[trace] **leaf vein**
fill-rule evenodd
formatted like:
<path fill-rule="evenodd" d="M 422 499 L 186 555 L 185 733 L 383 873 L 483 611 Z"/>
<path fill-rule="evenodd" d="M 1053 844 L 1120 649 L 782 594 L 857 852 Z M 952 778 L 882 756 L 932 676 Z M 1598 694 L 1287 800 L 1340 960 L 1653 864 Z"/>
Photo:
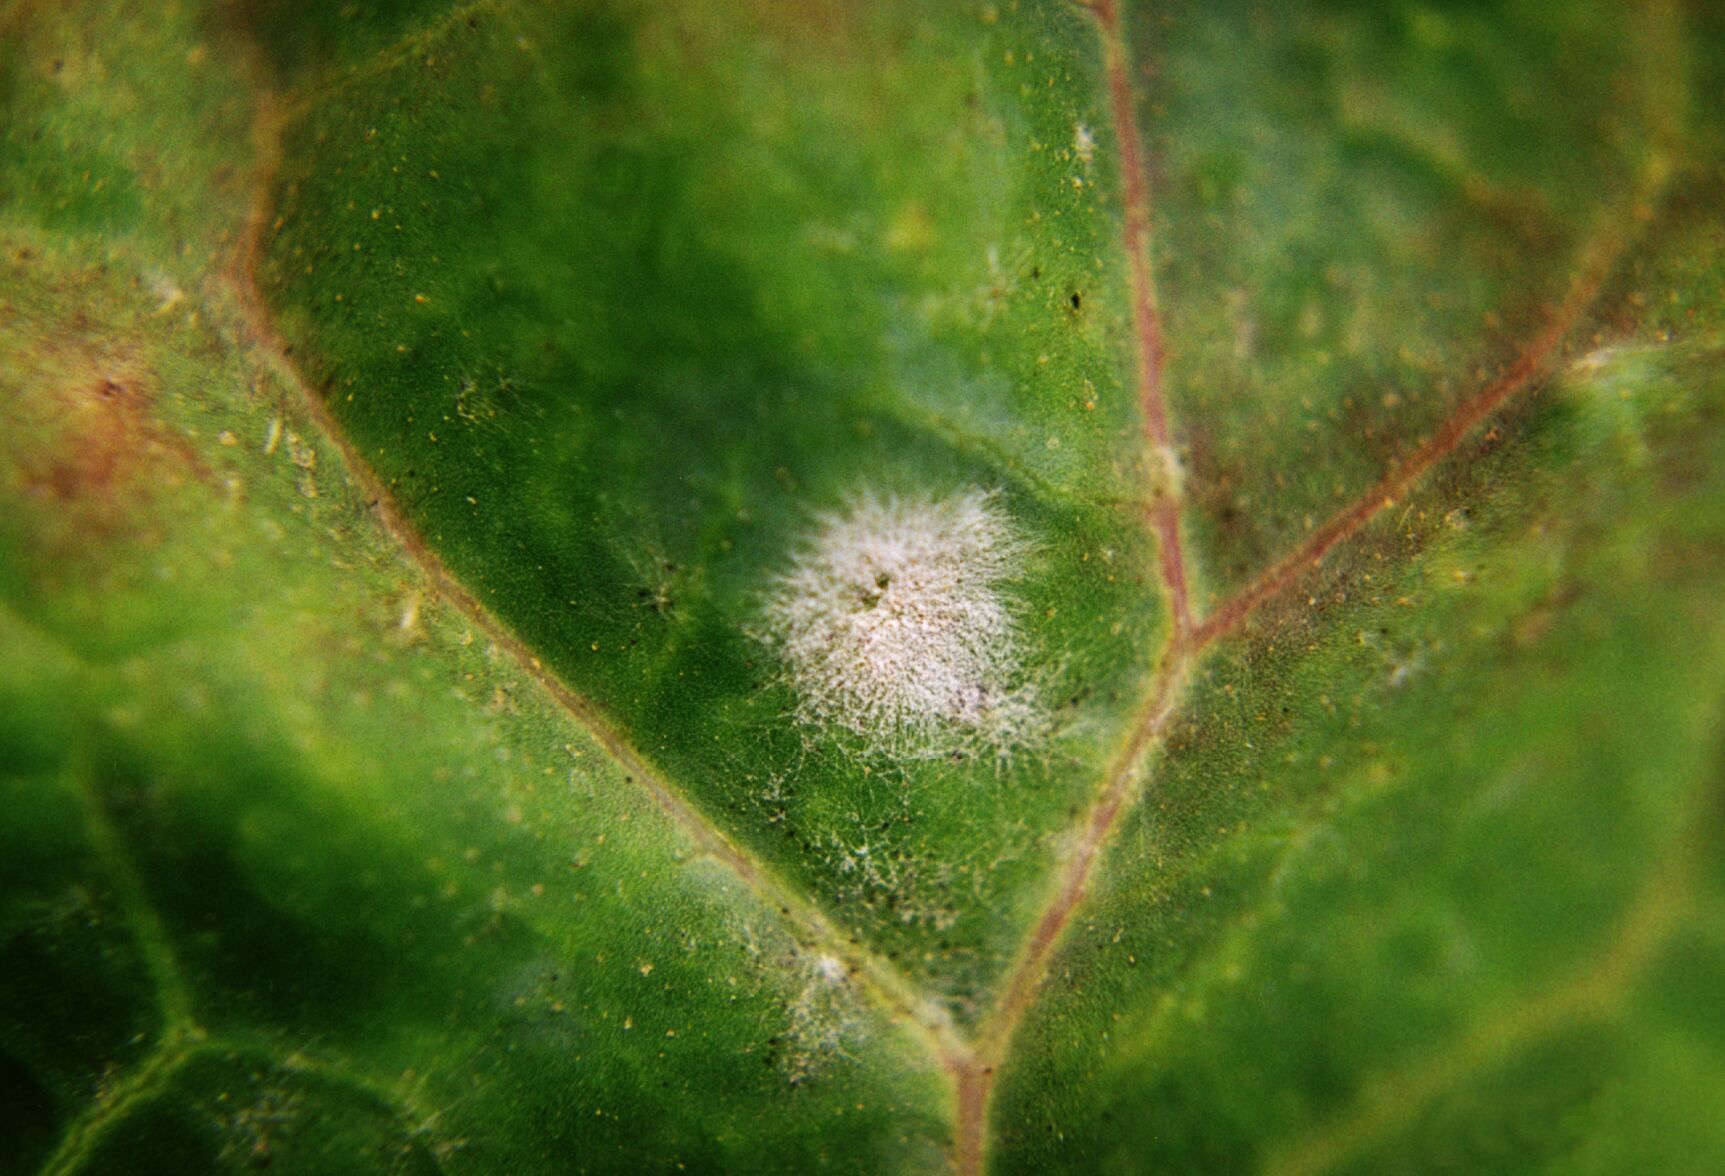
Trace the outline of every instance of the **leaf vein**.
<path fill-rule="evenodd" d="M 846 962 L 864 990 L 888 1011 L 913 1023 L 936 1057 L 946 1060 L 964 1048 L 948 1013 L 901 972 L 835 925 L 811 900 L 744 849 L 662 775 L 589 701 L 549 668 L 452 573 L 405 518 L 386 487 L 342 432 L 319 395 L 298 369 L 274 327 L 254 277 L 267 230 L 281 158 L 281 137 L 293 111 L 265 98 L 254 124 L 258 166 L 246 232 L 227 276 L 238 299 L 248 339 L 284 383 L 295 392 L 304 413 L 341 459 L 344 472 L 370 505 L 375 518 L 405 560 L 436 594 L 466 616 L 533 682 L 599 744 L 632 784 L 639 788 L 710 857 L 723 864 L 794 930 L 792 935 Z"/>

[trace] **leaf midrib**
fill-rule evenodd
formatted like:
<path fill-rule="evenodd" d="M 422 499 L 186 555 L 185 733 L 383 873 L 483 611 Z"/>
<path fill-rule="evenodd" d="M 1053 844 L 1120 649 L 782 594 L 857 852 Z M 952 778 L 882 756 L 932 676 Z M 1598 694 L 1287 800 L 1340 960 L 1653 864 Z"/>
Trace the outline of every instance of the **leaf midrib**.
<path fill-rule="evenodd" d="M 1258 609 L 1311 571 L 1332 549 L 1351 538 L 1461 445 L 1466 437 L 1518 395 L 1539 385 L 1564 343 L 1591 307 L 1634 235 L 1635 215 L 1653 204 L 1674 170 L 1672 159 L 1681 136 L 1680 106 L 1671 96 L 1683 94 L 1675 13 L 1669 4 L 1651 0 L 1650 62 L 1643 74 L 1665 81 L 1653 110 L 1653 145 L 1622 206 L 1608 208 L 1581 248 L 1567 292 L 1532 340 L 1502 373 L 1462 404 L 1405 460 L 1333 516 L 1300 546 L 1200 618 L 1193 619 L 1180 533 L 1185 504 L 1177 478 L 1153 484 L 1174 450 L 1163 382 L 1162 330 L 1149 258 L 1150 215 L 1148 181 L 1140 161 L 1129 57 L 1118 0 L 1092 0 L 1088 6 L 1102 42 L 1111 117 L 1123 175 L 1123 245 L 1130 268 L 1139 396 L 1144 415 L 1152 498 L 1146 521 L 1160 548 L 1158 573 L 1175 623 L 1146 696 L 1135 712 L 1133 730 L 1090 807 L 1074 828 L 1083 834 L 1025 942 L 996 1003 L 978 1023 L 972 1059 L 959 1085 L 973 1094 L 962 1099 L 956 1166 L 961 1173 L 982 1172 L 986 1162 L 987 1126 L 994 1076 L 1036 994 L 1051 956 L 1086 895 L 1086 883 L 1108 839 L 1146 790 L 1138 768 L 1179 708 L 1180 695 L 1191 671 L 1211 645 L 1238 630 Z"/>

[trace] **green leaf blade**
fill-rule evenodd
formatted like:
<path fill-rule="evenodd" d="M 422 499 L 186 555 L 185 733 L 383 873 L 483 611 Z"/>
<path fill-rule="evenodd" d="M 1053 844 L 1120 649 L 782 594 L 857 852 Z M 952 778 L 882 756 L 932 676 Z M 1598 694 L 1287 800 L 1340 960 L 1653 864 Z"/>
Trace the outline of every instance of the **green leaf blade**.
<path fill-rule="evenodd" d="M 1143 533 L 1107 503 L 1134 495 L 1133 396 L 1118 385 L 1118 273 L 1105 267 L 1113 217 L 1093 196 L 1099 163 L 1075 157 L 1069 143 L 1093 109 L 1093 37 L 1080 19 L 1051 17 L 1056 40 L 966 17 L 932 24 L 886 8 L 842 19 L 807 50 L 765 19 L 738 27 L 695 5 L 686 10 L 600 9 L 572 18 L 506 8 L 452 24 L 384 68 L 313 85 L 289 123 L 280 222 L 268 242 L 263 281 L 338 419 L 432 549 L 563 678 L 605 711 L 673 785 L 908 971 L 944 990 L 961 1018 L 980 1006 L 1034 910 L 1050 860 L 1044 831 L 1082 800 L 1131 704 L 1157 638 Z M 876 766 L 787 720 L 797 701 L 759 633 L 767 596 L 822 512 L 867 495 L 958 494 L 993 488 L 1038 550 L 1019 591 L 1063 740 L 1012 765 Z M 1047 84 L 1053 106 L 1020 97 L 1023 77 Z M 1035 161 L 1023 178 L 1006 169 L 1021 154 Z"/>
<path fill-rule="evenodd" d="M 1725 557 L 1721 17 L 1707 6 L 963 5 L 387 3 L 0 4 L 0 1171 L 728 1171 L 1712 1171 L 1719 1168 L 1725 859 L 1718 851 Z M 946 614 L 894 678 L 825 627 L 830 599 L 859 634 Z"/>
<path fill-rule="evenodd" d="M 1124 824 L 1091 906 L 1059 959 L 1003 1093 L 1004 1153 L 1037 1170 L 1235 1166 L 1288 1172 L 1514 1165 L 1580 1146 L 1659 1154 L 1659 1136 L 1617 1124 L 1602 1138 L 1588 1105 L 1606 1074 L 1660 1069 L 1664 1028 L 1647 1009 L 1652 977 L 1689 989 L 1708 973 L 1688 971 L 1673 950 L 1719 925 L 1716 832 L 1721 700 L 1711 668 L 1721 640 L 1717 565 L 1688 562 L 1720 542 L 1717 350 L 1709 346 L 1624 348 L 1603 375 L 1584 361 L 1517 426 L 1515 446 L 1473 451 L 1470 467 L 1372 526 L 1314 607 L 1290 601 L 1219 650 L 1195 684 L 1140 811 Z M 1659 1120 L 1708 1155 L 1709 1117 L 1673 1109 Z M 1635 407 L 1623 414 L 1611 372 L 1634 369 Z M 1685 1059 L 1699 1077 L 1720 1060 L 1703 1052 Z M 1682 580 L 1668 578 L 1673 558 L 1691 567 Z"/>

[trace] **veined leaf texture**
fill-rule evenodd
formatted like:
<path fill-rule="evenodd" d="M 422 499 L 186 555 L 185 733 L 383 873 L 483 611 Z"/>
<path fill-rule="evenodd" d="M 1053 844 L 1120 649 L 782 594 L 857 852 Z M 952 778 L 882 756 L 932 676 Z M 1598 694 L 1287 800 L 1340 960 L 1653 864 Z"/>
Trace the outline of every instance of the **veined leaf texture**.
<path fill-rule="evenodd" d="M 1725 14 L 1716 3 L 904 2 L 9 0 L 0 25 L 0 1173 L 413 1172 L 1717 1173 L 1725 1160 L 1725 266 Z"/>

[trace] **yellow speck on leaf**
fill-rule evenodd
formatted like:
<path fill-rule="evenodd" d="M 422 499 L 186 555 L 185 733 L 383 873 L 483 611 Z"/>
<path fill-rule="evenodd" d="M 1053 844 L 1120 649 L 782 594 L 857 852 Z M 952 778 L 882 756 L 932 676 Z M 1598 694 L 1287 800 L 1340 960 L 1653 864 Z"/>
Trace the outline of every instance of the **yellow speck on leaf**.
<path fill-rule="evenodd" d="M 900 207 L 887 229 L 884 240 L 889 249 L 900 252 L 925 252 L 932 246 L 935 236 L 933 221 L 926 209 L 920 202 L 912 201 Z"/>

